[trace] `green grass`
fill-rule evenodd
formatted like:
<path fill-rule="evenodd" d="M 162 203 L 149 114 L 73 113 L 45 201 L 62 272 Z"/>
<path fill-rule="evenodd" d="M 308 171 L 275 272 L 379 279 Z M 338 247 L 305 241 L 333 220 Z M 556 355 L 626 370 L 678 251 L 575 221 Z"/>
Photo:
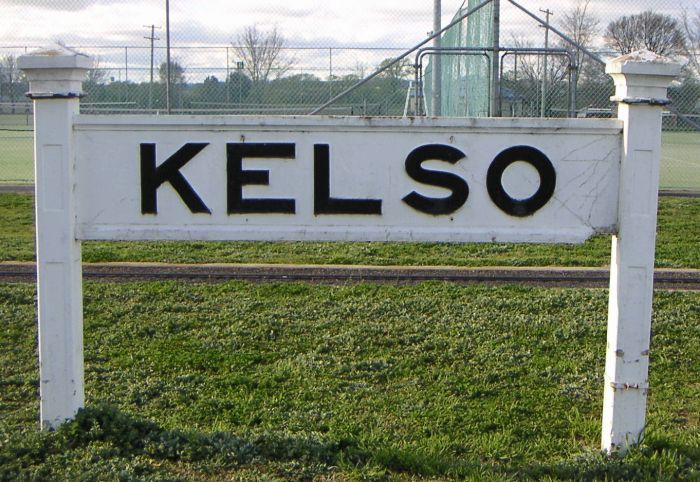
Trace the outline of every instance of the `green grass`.
<path fill-rule="evenodd" d="M 85 284 L 85 342 L 87 409 L 55 433 L 38 433 L 35 286 L 24 284 L 0 285 L 0 472 L 0 480 L 595 480 L 697 480 L 700 476 L 700 293 L 660 292 L 655 296 L 648 424 L 644 444 L 625 458 L 607 457 L 599 453 L 607 300 L 605 290 L 469 287 L 436 282 L 409 286 L 368 285 L 338 286 L 229 283 L 214 285 L 170 283 Z"/>
<path fill-rule="evenodd" d="M 0 125 L 0 183 L 29 183 L 33 182 L 34 173 L 33 160 L 33 132 L 17 128 L 17 130 L 3 130 L 4 126 Z"/>
<path fill-rule="evenodd" d="M 15 128 L 21 128 L 31 130 L 33 129 L 33 115 L 24 113 L 19 113 L 15 114 L 0 114 L 0 128 L 12 127 Z"/>
<path fill-rule="evenodd" d="M 585 266 L 598 267 L 608 265 L 610 257 L 610 236 L 597 236 L 581 245 L 473 244 L 357 243 L 287 242 L 272 243 L 250 242 L 89 242 L 83 243 L 83 259 L 88 262 L 143 261 L 185 263 L 229 262 L 234 263 L 290 263 L 396 265 L 509 266 Z M 657 267 L 700 268 L 700 199 L 662 197 L 660 200 L 656 260 Z M 0 232 L 0 261 L 29 261 L 34 260 L 33 198 L 30 194 L 0 194 L 0 218 L 2 225 Z"/>
<path fill-rule="evenodd" d="M 33 120 L 31 116 L 20 114 L 13 115 L 7 114 L 0 114 L 0 183 L 32 183 L 34 178 L 33 155 Z"/>
<path fill-rule="evenodd" d="M 660 189 L 670 189 L 700 191 L 700 132 L 662 132 L 662 154 L 660 184 Z"/>
<path fill-rule="evenodd" d="M 4 261 L 13 260 L 19 261 L 34 260 L 32 253 L 35 249 L 34 202 L 34 197 L 28 194 L 0 193 L 0 254 L 0 260 Z"/>

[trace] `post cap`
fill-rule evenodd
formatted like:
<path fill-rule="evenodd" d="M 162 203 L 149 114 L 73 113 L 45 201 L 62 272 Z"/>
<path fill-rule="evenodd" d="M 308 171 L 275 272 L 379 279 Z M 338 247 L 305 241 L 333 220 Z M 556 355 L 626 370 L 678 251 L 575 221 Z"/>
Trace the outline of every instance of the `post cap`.
<path fill-rule="evenodd" d="M 606 72 L 613 78 L 616 88 L 615 96 L 610 99 L 613 101 L 631 105 L 638 105 L 661 106 L 668 104 L 667 93 L 667 88 L 670 82 L 680 74 L 681 65 L 671 59 L 659 55 L 648 50 L 639 50 L 610 60 L 606 65 Z"/>
<path fill-rule="evenodd" d="M 662 76 L 675 77 L 680 73 L 681 65 L 673 60 L 650 51 L 643 49 L 609 60 L 606 64 L 606 73 L 611 74 L 640 75 L 657 75 Z"/>
<path fill-rule="evenodd" d="M 67 99 L 81 97 L 82 83 L 88 70 L 94 67 L 92 59 L 88 56 L 62 45 L 38 50 L 18 58 L 18 67 L 25 72 L 30 85 L 30 92 L 26 95 L 31 99 L 35 100 L 42 99 Z"/>
<path fill-rule="evenodd" d="M 57 45 L 53 47 L 39 49 L 26 55 L 18 57 L 18 67 L 23 70 L 40 69 L 77 69 L 88 70 L 93 68 L 93 62 L 91 58 L 85 54 L 61 45 Z"/>

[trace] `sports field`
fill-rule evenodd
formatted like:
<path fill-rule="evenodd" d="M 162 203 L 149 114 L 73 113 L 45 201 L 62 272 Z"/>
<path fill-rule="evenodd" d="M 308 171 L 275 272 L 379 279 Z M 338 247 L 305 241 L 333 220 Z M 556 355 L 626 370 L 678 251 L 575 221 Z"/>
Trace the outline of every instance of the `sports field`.
<path fill-rule="evenodd" d="M 33 183 L 33 144 L 32 117 L 25 115 L 0 115 L 0 183 Z"/>
<path fill-rule="evenodd" d="M 662 166 L 660 184 L 660 189 L 700 191 L 700 132 L 663 132 Z M 32 122 L 31 117 L 23 115 L 0 115 L 0 183 L 33 183 Z"/>
<path fill-rule="evenodd" d="M 700 191 L 700 132 L 663 132 L 662 137 L 662 155 L 660 189 L 674 189 Z"/>

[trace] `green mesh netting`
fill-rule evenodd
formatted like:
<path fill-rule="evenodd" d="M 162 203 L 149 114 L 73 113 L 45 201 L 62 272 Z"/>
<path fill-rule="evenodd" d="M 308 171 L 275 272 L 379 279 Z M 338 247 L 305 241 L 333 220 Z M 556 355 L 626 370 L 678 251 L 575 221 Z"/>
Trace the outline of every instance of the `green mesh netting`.
<path fill-rule="evenodd" d="M 490 67 L 490 59 L 480 52 L 467 53 L 443 54 L 441 58 L 441 115 L 456 117 L 484 117 L 489 115 Z M 472 47 L 491 48 L 493 40 L 493 4 L 488 4 L 445 32 L 441 39 L 441 47 L 446 48 Z M 432 78 L 433 62 L 429 62 L 425 70 L 423 86 L 428 115 L 434 115 L 432 103 Z M 453 21 L 482 2 L 482 0 L 471 0 L 454 15 Z"/>

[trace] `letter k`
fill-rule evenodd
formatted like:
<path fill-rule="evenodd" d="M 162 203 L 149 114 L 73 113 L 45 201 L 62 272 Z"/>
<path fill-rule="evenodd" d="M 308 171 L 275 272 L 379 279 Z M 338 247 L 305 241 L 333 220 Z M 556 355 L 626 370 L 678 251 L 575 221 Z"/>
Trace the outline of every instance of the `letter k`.
<path fill-rule="evenodd" d="M 192 213 L 204 213 L 211 214 L 211 212 L 179 170 L 203 149 L 209 143 L 187 143 L 160 165 L 156 167 L 156 145 L 152 143 L 141 143 L 140 148 L 141 174 L 141 204 L 142 214 L 157 214 L 157 189 L 165 182 L 169 182 Z"/>

